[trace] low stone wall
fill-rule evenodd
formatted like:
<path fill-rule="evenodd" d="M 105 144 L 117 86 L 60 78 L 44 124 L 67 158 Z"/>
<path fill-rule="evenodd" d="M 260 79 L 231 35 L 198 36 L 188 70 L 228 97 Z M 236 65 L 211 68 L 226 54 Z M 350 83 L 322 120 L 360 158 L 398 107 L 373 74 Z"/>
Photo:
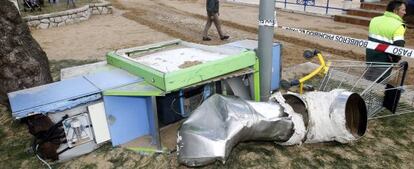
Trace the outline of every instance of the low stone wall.
<path fill-rule="evenodd" d="M 101 3 L 91 4 L 78 8 L 60 12 L 53 13 L 34 16 L 28 16 L 23 18 L 27 23 L 29 27 L 40 29 L 45 29 L 55 27 L 60 27 L 69 24 L 71 24 L 87 20 L 89 19 L 91 15 L 110 14 L 112 13 L 112 7 L 111 3 L 107 2 L 103 2 Z"/>

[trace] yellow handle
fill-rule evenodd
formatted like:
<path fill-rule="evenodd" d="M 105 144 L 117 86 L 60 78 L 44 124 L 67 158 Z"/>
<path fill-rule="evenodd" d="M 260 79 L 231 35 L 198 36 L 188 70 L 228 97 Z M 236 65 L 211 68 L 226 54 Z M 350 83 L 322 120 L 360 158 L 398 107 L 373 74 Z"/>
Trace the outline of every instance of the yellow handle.
<path fill-rule="evenodd" d="M 302 94 L 303 94 L 303 88 L 304 82 L 310 79 L 318 74 L 322 72 L 322 73 L 326 74 L 329 68 L 328 66 L 327 66 L 323 57 L 319 52 L 317 55 L 317 56 L 320 63 L 320 66 L 309 74 L 304 77 L 303 76 L 300 80 L 299 78 L 299 93 Z"/>

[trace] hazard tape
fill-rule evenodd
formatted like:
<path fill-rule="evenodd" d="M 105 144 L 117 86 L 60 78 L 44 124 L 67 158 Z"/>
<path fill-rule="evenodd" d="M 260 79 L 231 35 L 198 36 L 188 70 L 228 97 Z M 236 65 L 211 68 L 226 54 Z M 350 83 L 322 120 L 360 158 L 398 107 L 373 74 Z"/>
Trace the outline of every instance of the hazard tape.
<path fill-rule="evenodd" d="M 321 32 L 302 29 L 283 26 L 278 26 L 276 27 L 285 30 L 296 32 L 307 35 L 320 38 L 329 40 L 341 43 L 370 49 L 375 50 L 380 52 L 384 52 L 390 54 L 408 57 L 414 58 L 414 50 L 412 49 L 396 46 L 393 45 L 383 44 L 371 41 L 354 38 L 350 37 L 337 35 Z"/>

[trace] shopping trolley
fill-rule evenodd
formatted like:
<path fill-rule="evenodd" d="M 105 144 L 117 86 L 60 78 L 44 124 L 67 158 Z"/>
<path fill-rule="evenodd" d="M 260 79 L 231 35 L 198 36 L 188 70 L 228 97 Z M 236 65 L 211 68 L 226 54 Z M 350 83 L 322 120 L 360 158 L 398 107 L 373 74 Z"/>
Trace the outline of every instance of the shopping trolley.
<path fill-rule="evenodd" d="M 408 63 L 404 61 L 400 63 L 368 62 L 344 60 L 333 60 L 326 62 L 320 52 L 315 50 L 316 51 L 305 51 L 304 57 L 310 59 L 317 55 L 320 63 L 319 67 L 309 74 L 298 80 L 292 82 L 293 85 L 298 84 L 300 88 L 300 92 L 303 92 L 303 88 L 305 85 L 310 86 L 319 91 L 330 91 L 334 89 L 343 89 L 360 94 L 364 100 L 366 104 L 369 119 L 397 115 L 414 112 L 414 96 L 402 95 L 405 90 L 404 83 L 408 67 Z"/>

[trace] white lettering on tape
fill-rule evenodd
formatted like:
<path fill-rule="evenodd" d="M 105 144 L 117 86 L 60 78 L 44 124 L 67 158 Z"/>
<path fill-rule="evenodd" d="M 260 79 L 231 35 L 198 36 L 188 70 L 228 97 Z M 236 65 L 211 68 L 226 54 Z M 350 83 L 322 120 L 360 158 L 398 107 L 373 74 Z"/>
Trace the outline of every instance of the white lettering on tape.
<path fill-rule="evenodd" d="M 413 50 L 412 50 L 405 48 L 399 47 L 395 47 L 393 46 L 392 50 L 392 54 L 397 55 L 403 56 L 410 57 L 412 56 Z"/>
<path fill-rule="evenodd" d="M 370 49 L 375 50 L 376 48 L 380 43 L 370 41 L 366 40 L 358 39 L 345 36 L 343 36 L 331 34 L 320 32 L 307 30 L 303 29 L 287 27 L 281 26 L 277 27 L 286 30 L 300 33 L 324 39 L 335 41 L 340 43 L 352 45 Z M 385 52 L 386 53 L 403 56 L 408 57 L 414 57 L 413 54 L 414 50 L 406 48 L 389 45 Z"/>

